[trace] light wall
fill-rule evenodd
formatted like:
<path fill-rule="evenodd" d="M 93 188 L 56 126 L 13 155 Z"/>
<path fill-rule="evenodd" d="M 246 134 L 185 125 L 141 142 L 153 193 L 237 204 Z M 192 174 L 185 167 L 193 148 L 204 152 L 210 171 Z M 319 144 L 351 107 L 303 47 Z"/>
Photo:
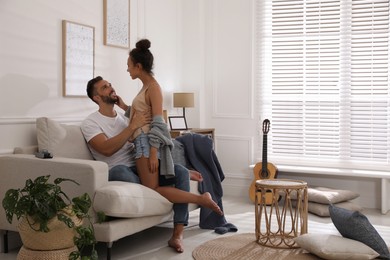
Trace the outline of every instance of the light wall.
<path fill-rule="evenodd" d="M 131 47 L 138 39 L 148 37 L 152 43 L 151 50 L 155 57 L 155 75 L 164 90 L 164 108 L 169 110 L 169 114 L 180 114 L 182 110 L 172 108 L 172 93 L 176 91 L 189 91 L 195 93 L 195 107 L 185 110 L 189 127 L 215 127 L 215 148 L 226 177 L 223 183 L 226 194 L 246 197 L 249 201 L 248 189 L 253 179 L 253 172 L 248 166 L 260 160 L 254 154 L 256 146 L 261 145 L 257 135 L 261 120 L 256 112 L 254 103 L 255 91 L 253 80 L 254 4 L 254 0 L 131 0 Z M 47 116 L 65 123 L 79 122 L 87 115 L 96 109 L 96 105 L 86 98 L 71 98 L 62 96 L 61 73 L 61 21 L 65 19 L 95 27 L 95 75 L 101 75 L 111 81 L 118 93 L 129 103 L 141 87 L 138 81 L 132 81 L 126 70 L 127 49 L 116 48 L 103 45 L 103 0 L 66 1 L 60 0 L 0 0 L 0 87 L 2 98 L 0 105 L 0 154 L 12 152 L 13 147 L 36 144 L 35 133 L 35 117 Z M 322 183 L 340 188 L 349 188 L 358 192 L 364 182 L 357 180 L 353 182 L 337 182 L 324 178 L 307 178 L 308 183 L 317 185 Z M 378 207 L 380 202 L 375 184 L 368 187 L 360 201 L 363 206 Z"/>
<path fill-rule="evenodd" d="M 12 152 L 13 147 L 34 144 L 36 143 L 34 131 L 35 118 L 45 116 L 53 118 L 65 123 L 79 122 L 87 115 L 96 109 L 96 105 L 87 98 L 63 97 L 62 74 L 62 19 L 95 27 L 95 76 L 100 75 L 109 80 L 121 97 L 129 103 L 140 89 L 140 82 L 131 80 L 126 65 L 129 49 L 112 47 L 103 45 L 103 0 L 68 1 L 56 0 L 38 0 L 34 1 L 14 0 L 1 0 L 0 6 L 0 88 L 2 95 L 0 106 L 0 154 Z M 147 37 L 152 43 L 151 50 L 155 57 L 155 76 L 164 90 L 164 107 L 172 114 L 179 114 L 181 110 L 172 108 L 172 93 L 176 91 L 195 91 L 197 96 L 201 80 L 188 77 L 189 85 L 180 75 L 188 70 L 182 64 L 182 23 L 193 28 L 199 36 L 198 14 L 194 13 L 194 23 L 190 18 L 183 23 L 182 5 L 180 0 L 131 0 L 130 41 L 132 49 L 138 39 Z M 199 114 L 195 113 L 190 117 L 192 126 L 199 126 Z M 198 55 L 192 51 L 193 67 L 200 68 Z M 196 1 L 186 1 L 184 8 L 191 8 Z M 197 111 L 200 107 L 197 105 L 188 113 Z M 193 34 L 186 30 L 186 34 Z"/>

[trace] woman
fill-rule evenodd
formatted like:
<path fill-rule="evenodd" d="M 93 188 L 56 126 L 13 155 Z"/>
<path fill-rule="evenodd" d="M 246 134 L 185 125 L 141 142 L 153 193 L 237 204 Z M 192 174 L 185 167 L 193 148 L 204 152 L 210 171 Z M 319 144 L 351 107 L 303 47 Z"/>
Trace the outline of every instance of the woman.
<path fill-rule="evenodd" d="M 167 126 L 163 119 L 163 97 L 161 88 L 152 73 L 154 59 L 152 54 L 149 49 L 151 45 L 150 40 L 144 39 L 137 42 L 135 48 L 131 50 L 127 61 L 128 71 L 132 79 L 140 79 L 143 85 L 141 89 L 133 101 L 130 116 L 130 121 L 135 111 L 146 112 L 151 114 L 153 119 L 152 123 L 142 126 L 135 132 L 133 136 L 135 147 L 137 172 L 142 184 L 150 188 L 155 190 L 171 202 L 176 204 L 185 203 L 194 203 L 204 207 L 210 208 L 218 214 L 223 215 L 222 211 L 216 203 L 212 199 L 210 193 L 205 193 L 201 195 L 194 194 L 187 191 L 181 190 L 171 186 L 160 186 L 160 182 L 174 175 L 172 158 L 170 154 L 170 148 L 173 146 Z M 172 247 L 178 252 L 182 252 L 182 232 L 186 221 L 181 222 L 179 220 L 175 225 L 178 236 L 172 236 L 168 243 Z"/>

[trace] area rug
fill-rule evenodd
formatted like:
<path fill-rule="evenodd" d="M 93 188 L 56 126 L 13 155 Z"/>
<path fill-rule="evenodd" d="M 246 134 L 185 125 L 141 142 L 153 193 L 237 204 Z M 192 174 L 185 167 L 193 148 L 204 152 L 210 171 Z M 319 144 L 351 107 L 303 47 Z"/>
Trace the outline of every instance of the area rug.
<path fill-rule="evenodd" d="M 192 255 L 195 260 L 217 260 L 221 259 L 226 260 L 239 260 L 244 259 L 248 260 L 255 259 L 277 260 L 286 259 L 308 260 L 321 259 L 301 248 L 293 249 L 278 249 L 259 245 L 255 240 L 255 233 L 243 233 L 219 238 L 205 242 L 194 249 Z"/>

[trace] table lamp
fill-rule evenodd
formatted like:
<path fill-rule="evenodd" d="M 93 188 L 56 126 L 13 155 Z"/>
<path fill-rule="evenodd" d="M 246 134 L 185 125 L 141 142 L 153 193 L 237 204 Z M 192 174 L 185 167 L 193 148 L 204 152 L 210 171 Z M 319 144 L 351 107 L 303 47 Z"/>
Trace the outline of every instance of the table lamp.
<path fill-rule="evenodd" d="M 183 116 L 185 119 L 185 108 L 188 107 L 194 107 L 194 93 L 173 93 L 173 106 L 176 107 L 182 107 L 183 109 Z"/>

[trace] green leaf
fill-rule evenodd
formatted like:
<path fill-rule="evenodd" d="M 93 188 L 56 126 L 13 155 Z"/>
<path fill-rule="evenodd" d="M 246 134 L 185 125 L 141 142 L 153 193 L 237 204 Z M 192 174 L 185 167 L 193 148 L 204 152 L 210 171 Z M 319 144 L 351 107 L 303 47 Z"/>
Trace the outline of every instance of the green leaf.
<path fill-rule="evenodd" d="M 73 228 L 75 225 L 75 224 L 71 218 L 67 215 L 62 213 L 58 213 L 57 216 L 58 219 L 66 224 L 69 228 Z"/>
<path fill-rule="evenodd" d="M 5 211 L 7 222 L 12 223 L 14 217 L 26 217 L 27 222 L 33 230 L 45 232 L 49 232 L 48 223 L 52 218 L 57 216 L 59 220 L 66 224 L 70 228 L 74 228 L 77 233 L 74 238 L 75 243 L 80 251 L 86 246 L 93 246 L 89 256 L 83 256 L 83 259 L 98 259 L 95 247 L 96 242 L 93 226 L 91 222 L 91 218 L 88 214 L 92 204 L 90 196 L 86 193 L 80 196 L 70 199 L 64 191 L 62 191 L 60 184 L 66 181 L 79 185 L 76 181 L 64 178 L 56 178 L 53 183 L 49 183 L 50 175 L 38 176 L 34 181 L 27 179 L 23 188 L 17 189 L 11 189 L 7 190 L 2 201 L 2 205 Z M 69 208 L 78 216 L 89 221 L 89 225 L 76 227 L 75 222 L 62 210 Z M 70 254 L 69 259 L 80 259 L 81 252 L 75 251 Z M 39 225 L 39 228 L 34 227 L 35 223 Z"/>
<path fill-rule="evenodd" d="M 65 181 L 69 181 L 74 183 L 78 185 L 80 185 L 79 183 L 72 179 L 62 178 L 57 178 L 54 180 L 54 184 L 58 185 L 59 184 Z"/>
<path fill-rule="evenodd" d="M 92 204 L 92 202 L 90 196 L 86 193 L 84 193 L 84 194 L 78 197 L 73 198 L 72 201 L 74 205 L 74 210 L 76 214 L 77 215 L 82 217 L 83 216 L 88 213 L 89 210 Z"/>
<path fill-rule="evenodd" d="M 97 213 L 98 223 L 101 223 L 106 221 L 107 217 L 104 212 L 100 211 L 98 212 Z"/>
<path fill-rule="evenodd" d="M 78 260 L 80 257 L 80 252 L 78 251 L 75 251 L 71 252 L 69 256 L 69 260 Z"/>

